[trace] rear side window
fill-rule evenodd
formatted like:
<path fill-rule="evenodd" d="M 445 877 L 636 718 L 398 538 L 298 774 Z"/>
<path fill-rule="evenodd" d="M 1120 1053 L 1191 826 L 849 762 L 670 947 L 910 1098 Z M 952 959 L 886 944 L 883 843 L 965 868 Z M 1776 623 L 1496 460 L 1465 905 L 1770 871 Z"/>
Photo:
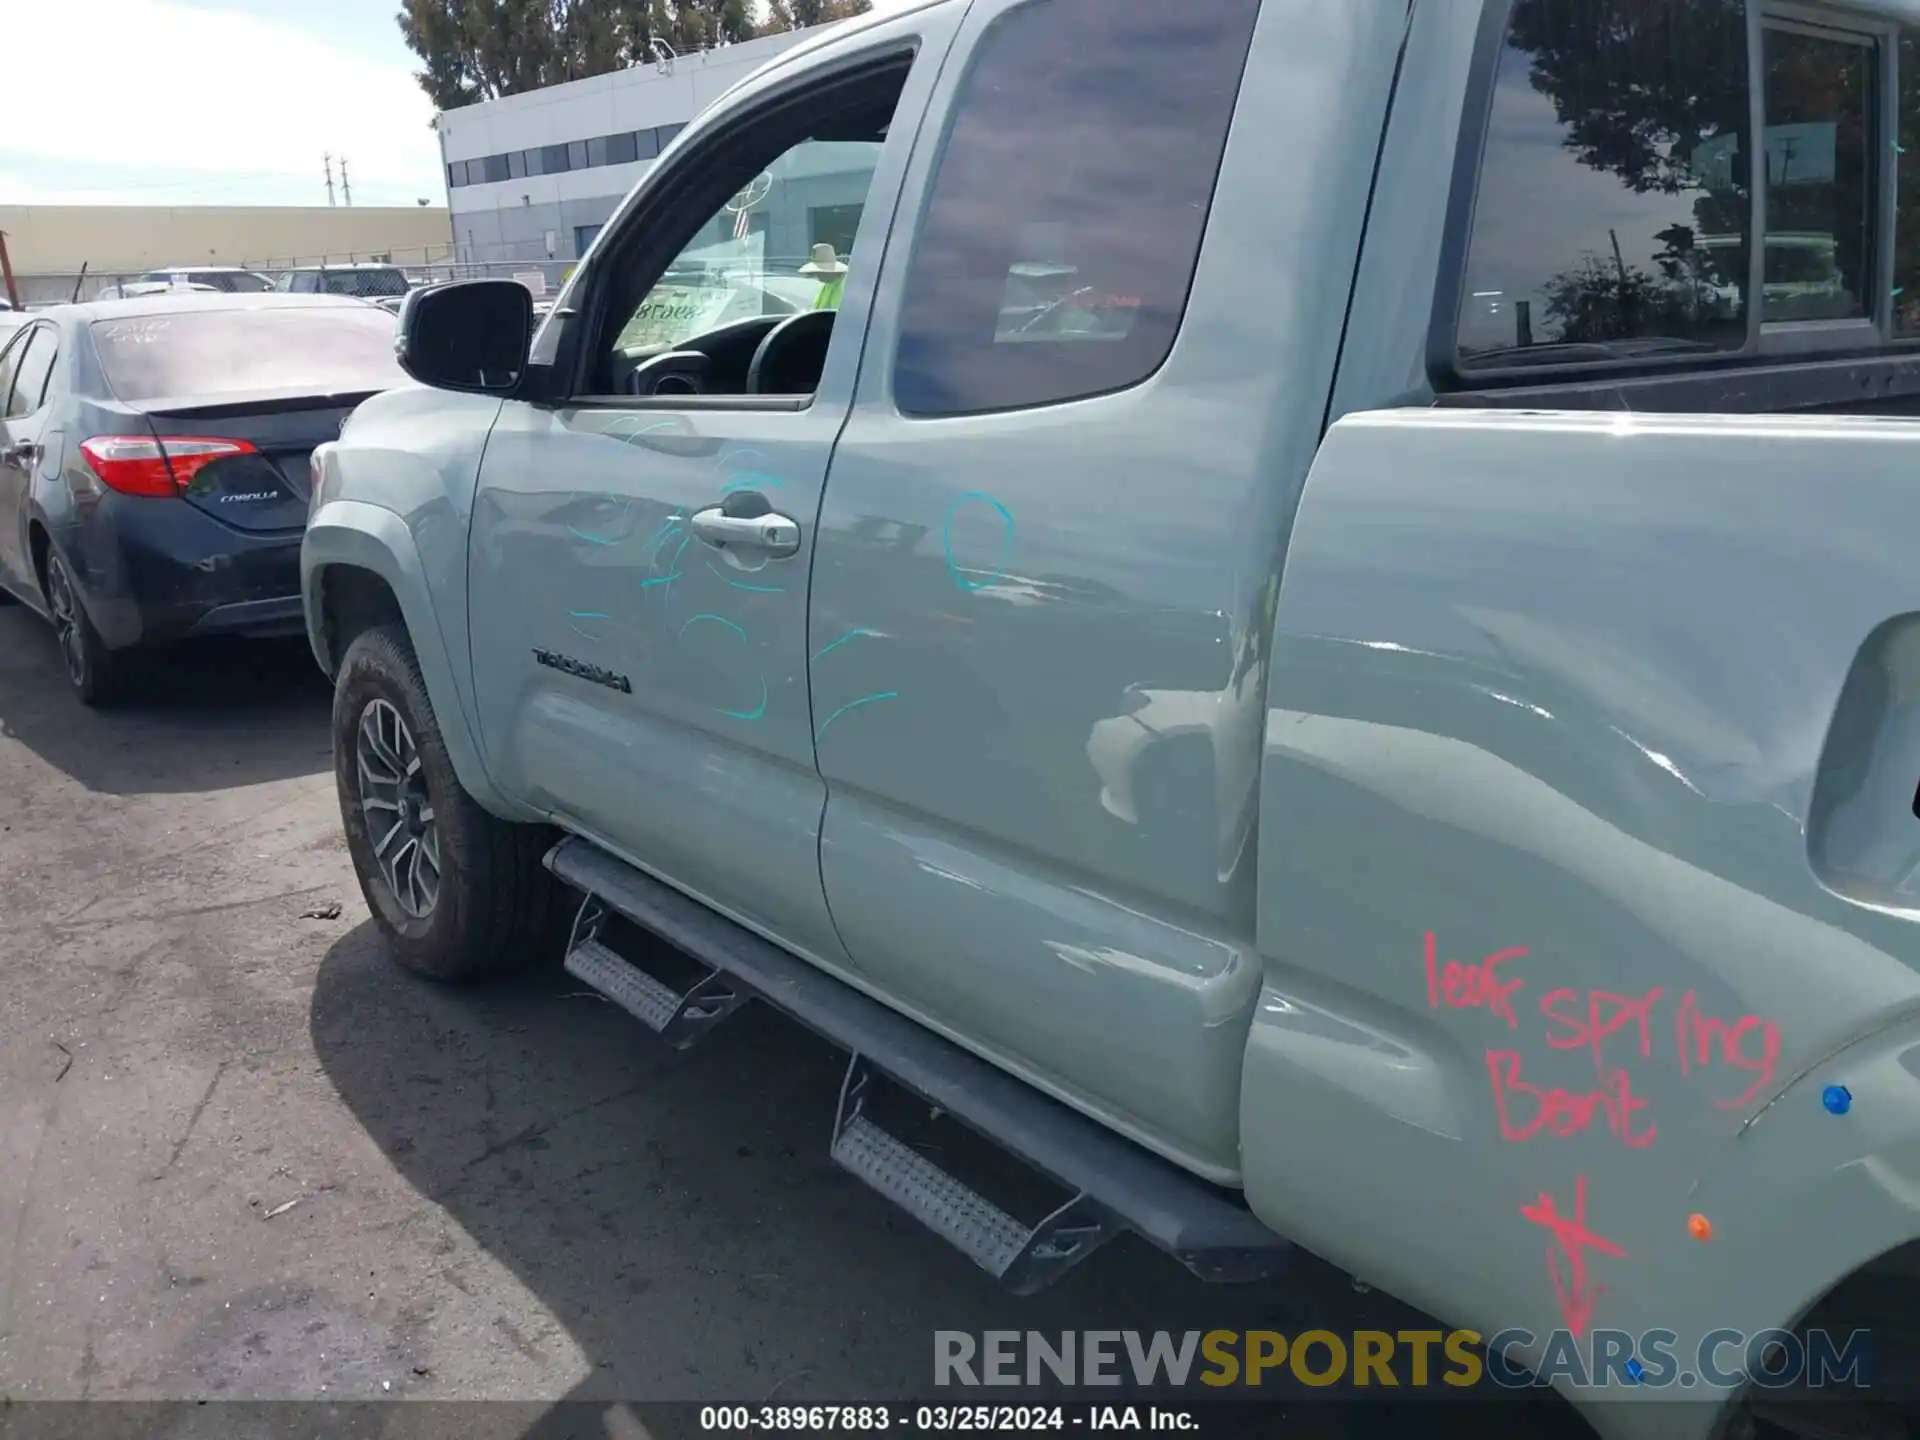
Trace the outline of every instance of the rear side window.
<path fill-rule="evenodd" d="M 112 393 L 125 402 L 141 402 L 163 397 L 204 399 L 255 392 L 346 394 L 383 390 L 407 383 L 393 356 L 393 320 L 389 313 L 368 306 L 168 312 L 95 322 L 90 330 Z"/>
<path fill-rule="evenodd" d="M 1259 0 L 1030 0 L 999 17 L 982 37 L 962 86 L 908 275 L 894 376 L 895 401 L 903 413 L 926 416 L 987 412 L 1054 403 L 1121 389 L 1145 379 L 1164 362 L 1182 320 Z"/>
<path fill-rule="evenodd" d="M 1517 0 L 1499 60 L 1470 240 L 1457 339 L 1460 369 L 1535 365 L 1741 349 L 1747 338 L 1752 220 L 1747 16 L 1739 0 Z"/>
<path fill-rule="evenodd" d="M 263 293 L 272 289 L 271 283 L 261 277 L 245 271 L 210 271 L 206 272 L 190 272 L 186 278 L 190 283 L 207 284 L 218 290 L 229 293 Z"/>
<path fill-rule="evenodd" d="M 52 327 L 43 325 L 36 328 L 28 335 L 15 373 L 13 386 L 5 408 L 7 419 L 30 415 L 40 407 L 46 385 L 56 357 L 57 337 Z"/>

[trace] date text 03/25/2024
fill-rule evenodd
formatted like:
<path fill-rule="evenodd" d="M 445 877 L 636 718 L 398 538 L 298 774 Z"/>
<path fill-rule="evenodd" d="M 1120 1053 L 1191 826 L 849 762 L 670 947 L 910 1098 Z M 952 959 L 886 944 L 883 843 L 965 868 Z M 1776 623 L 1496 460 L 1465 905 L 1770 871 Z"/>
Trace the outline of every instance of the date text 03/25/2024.
<path fill-rule="evenodd" d="M 872 1405 L 704 1406 L 699 1415 L 702 1432 L 807 1431 L 874 1432 L 897 1430 L 923 1433 L 1045 1431 L 1141 1431 L 1198 1432 L 1200 1423 L 1190 1410 L 1152 1405 Z"/>

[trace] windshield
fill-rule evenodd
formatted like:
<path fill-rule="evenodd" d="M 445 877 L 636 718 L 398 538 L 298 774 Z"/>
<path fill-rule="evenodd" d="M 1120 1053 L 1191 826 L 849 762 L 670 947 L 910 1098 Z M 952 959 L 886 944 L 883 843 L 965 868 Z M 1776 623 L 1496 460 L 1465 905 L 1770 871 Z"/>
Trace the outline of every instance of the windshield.
<path fill-rule="evenodd" d="M 378 391 L 407 383 L 393 355 L 393 320 L 386 311 L 362 307 L 320 308 L 291 307 L 143 315 L 95 322 L 90 328 L 109 386 L 118 398 L 132 403 L 166 397 L 201 399 L 260 391 L 291 391 L 322 395 Z"/>

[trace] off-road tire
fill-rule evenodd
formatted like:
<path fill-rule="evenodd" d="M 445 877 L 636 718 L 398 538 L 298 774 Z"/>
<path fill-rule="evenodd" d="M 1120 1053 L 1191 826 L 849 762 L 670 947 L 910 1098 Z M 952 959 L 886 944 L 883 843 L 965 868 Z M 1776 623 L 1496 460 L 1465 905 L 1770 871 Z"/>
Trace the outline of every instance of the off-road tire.
<path fill-rule="evenodd" d="M 389 623 L 365 630 L 351 643 L 337 671 L 333 712 L 333 743 L 337 789 L 348 848 L 367 906 L 388 940 L 394 958 L 407 969 L 444 982 L 474 981 L 559 958 L 568 916 L 564 887 L 542 866 L 543 853 L 559 836 L 546 826 L 507 822 L 485 811 L 462 787 L 449 760 L 406 629 Z M 363 801 L 360 762 L 361 722 L 377 701 L 386 701 L 406 724 L 430 801 L 440 863 L 435 900 L 424 916 L 409 911 L 375 854 L 375 839 Z"/>

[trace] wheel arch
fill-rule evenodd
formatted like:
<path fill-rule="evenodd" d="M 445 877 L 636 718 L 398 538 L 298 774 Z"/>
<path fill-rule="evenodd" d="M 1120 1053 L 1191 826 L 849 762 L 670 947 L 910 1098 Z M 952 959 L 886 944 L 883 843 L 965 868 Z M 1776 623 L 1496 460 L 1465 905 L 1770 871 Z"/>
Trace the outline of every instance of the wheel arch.
<path fill-rule="evenodd" d="M 401 623 L 413 648 L 448 756 L 463 788 L 485 809 L 506 820 L 531 821 L 545 818 L 501 793 L 487 770 L 465 657 L 449 650 L 424 567 L 408 526 L 396 512 L 358 501 L 336 500 L 325 505 L 310 519 L 301 554 L 302 596 L 308 639 L 317 662 L 331 678 L 355 637 L 371 624 Z"/>

